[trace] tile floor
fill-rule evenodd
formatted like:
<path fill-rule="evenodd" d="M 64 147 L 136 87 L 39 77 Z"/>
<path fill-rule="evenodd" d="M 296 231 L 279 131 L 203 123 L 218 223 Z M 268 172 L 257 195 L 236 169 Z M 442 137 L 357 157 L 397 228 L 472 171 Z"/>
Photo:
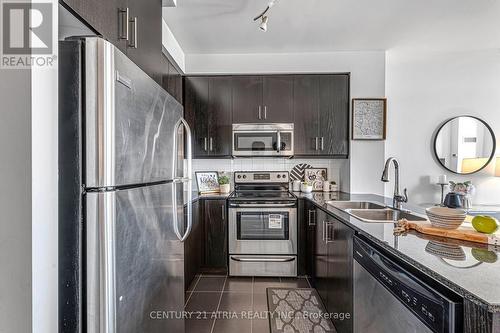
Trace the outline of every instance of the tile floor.
<path fill-rule="evenodd" d="M 266 288 L 271 287 L 298 288 L 311 288 L 306 278 L 274 278 L 252 277 L 233 277 L 210 275 L 200 275 L 193 282 L 186 294 L 186 312 L 192 313 L 191 318 L 186 320 L 186 333 L 269 333 L 269 320 L 264 314 L 268 310 L 267 303 Z"/>

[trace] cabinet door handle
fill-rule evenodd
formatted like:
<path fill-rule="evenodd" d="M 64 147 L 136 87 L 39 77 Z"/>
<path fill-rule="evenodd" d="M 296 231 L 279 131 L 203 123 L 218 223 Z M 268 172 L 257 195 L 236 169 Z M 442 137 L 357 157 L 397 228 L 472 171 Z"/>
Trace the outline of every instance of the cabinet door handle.
<path fill-rule="evenodd" d="M 324 149 L 324 137 L 320 137 L 320 150 L 323 151 Z"/>
<path fill-rule="evenodd" d="M 322 224 L 322 239 L 325 243 L 325 222 L 323 219 Z"/>
<path fill-rule="evenodd" d="M 129 9 L 128 7 L 126 8 L 120 8 L 118 9 L 119 17 L 119 34 L 118 38 L 121 40 L 125 40 L 128 41 L 129 39 Z"/>
<path fill-rule="evenodd" d="M 333 222 L 326 222 L 325 230 L 326 228 L 325 237 L 325 241 L 327 244 L 333 242 L 335 235 L 333 226 L 334 226 Z M 330 229 L 331 231 L 331 238 L 330 235 Z"/>
<path fill-rule="evenodd" d="M 264 118 L 266 121 L 267 117 L 267 106 L 264 106 Z"/>
<path fill-rule="evenodd" d="M 221 208 L 222 216 L 222 220 L 225 220 L 225 205 L 222 205 Z"/>
<path fill-rule="evenodd" d="M 258 119 L 261 120 L 262 118 L 262 108 L 260 105 L 258 108 Z"/>
<path fill-rule="evenodd" d="M 311 226 L 316 226 L 316 220 L 314 216 L 314 220 L 311 216 L 314 214 L 315 216 L 316 211 L 314 210 L 309 210 L 308 213 L 308 225 Z"/>
<path fill-rule="evenodd" d="M 209 142 L 209 149 L 212 153 L 213 149 L 213 139 L 214 138 L 210 137 Z"/>
<path fill-rule="evenodd" d="M 208 148 L 207 137 L 204 137 L 204 151 L 207 152 Z"/>
<path fill-rule="evenodd" d="M 318 137 L 315 137 L 315 149 L 317 152 L 318 148 Z"/>
<path fill-rule="evenodd" d="M 128 46 L 131 48 L 137 48 L 138 46 L 138 38 L 137 33 L 138 27 L 137 29 L 138 23 L 138 18 L 136 17 L 132 17 L 134 18 L 130 18 L 129 23 L 132 27 L 131 26 L 131 31 L 132 31 L 130 40 Z"/>

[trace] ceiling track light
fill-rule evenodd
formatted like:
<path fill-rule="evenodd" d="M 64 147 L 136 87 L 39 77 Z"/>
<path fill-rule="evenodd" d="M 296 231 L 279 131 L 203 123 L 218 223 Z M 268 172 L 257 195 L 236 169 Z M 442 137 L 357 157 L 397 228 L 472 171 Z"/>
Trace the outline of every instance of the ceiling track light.
<path fill-rule="evenodd" d="M 267 31 L 268 17 L 266 14 L 270 9 L 270 8 L 274 6 L 275 2 L 279 1 L 277 0 L 271 0 L 268 4 L 264 11 L 253 19 L 253 21 L 257 21 L 257 20 L 261 19 L 261 23 L 260 23 L 259 27 L 263 32 Z"/>

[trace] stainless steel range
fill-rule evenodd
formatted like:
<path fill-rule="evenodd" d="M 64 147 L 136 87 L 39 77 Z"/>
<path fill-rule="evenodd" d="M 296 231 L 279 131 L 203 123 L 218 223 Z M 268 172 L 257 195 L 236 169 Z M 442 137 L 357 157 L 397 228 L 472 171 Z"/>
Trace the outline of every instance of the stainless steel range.
<path fill-rule="evenodd" d="M 229 274 L 233 276 L 297 276 L 297 199 L 289 191 L 289 172 L 274 172 L 238 172 L 234 173 L 235 191 L 229 198 Z"/>

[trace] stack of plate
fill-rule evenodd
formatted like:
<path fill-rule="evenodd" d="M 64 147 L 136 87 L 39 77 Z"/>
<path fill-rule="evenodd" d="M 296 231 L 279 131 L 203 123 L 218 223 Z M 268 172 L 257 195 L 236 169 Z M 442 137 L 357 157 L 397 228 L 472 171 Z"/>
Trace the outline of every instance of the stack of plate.
<path fill-rule="evenodd" d="M 427 215 L 432 225 L 439 228 L 448 229 L 457 229 L 464 221 L 466 217 L 466 211 L 462 209 L 455 209 L 444 207 L 431 207 L 426 210 Z"/>

